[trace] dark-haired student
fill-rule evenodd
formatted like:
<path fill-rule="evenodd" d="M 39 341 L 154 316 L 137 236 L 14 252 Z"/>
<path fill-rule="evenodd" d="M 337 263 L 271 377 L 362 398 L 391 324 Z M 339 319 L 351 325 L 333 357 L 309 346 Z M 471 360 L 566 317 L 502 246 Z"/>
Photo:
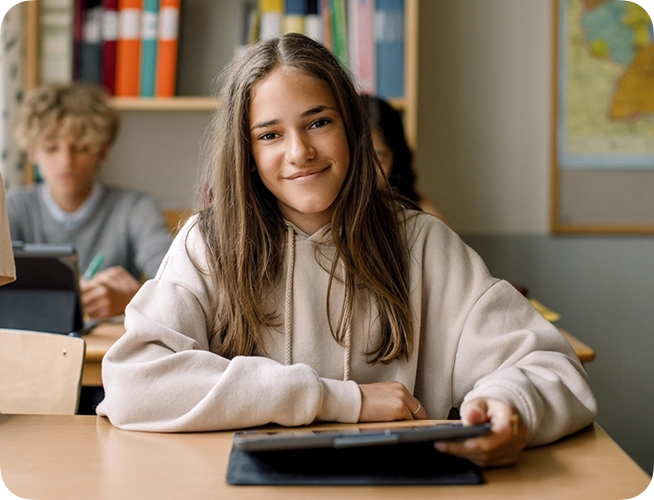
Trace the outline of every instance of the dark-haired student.
<path fill-rule="evenodd" d="M 390 185 L 394 189 L 400 194 L 417 205 L 425 212 L 433 215 L 445 221 L 444 214 L 433 201 L 420 193 L 417 188 L 417 176 L 413 164 L 413 153 L 407 141 L 404 127 L 401 115 L 385 100 L 376 96 L 362 95 L 372 121 L 372 136 L 374 147 Z"/>

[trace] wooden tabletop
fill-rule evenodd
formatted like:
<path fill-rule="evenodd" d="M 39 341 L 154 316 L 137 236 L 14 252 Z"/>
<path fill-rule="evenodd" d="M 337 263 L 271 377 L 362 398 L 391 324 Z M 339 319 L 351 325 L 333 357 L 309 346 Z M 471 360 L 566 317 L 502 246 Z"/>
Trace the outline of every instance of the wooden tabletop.
<path fill-rule="evenodd" d="M 157 499 L 284 499 L 338 500 L 379 498 L 396 499 L 509 499 L 576 500 L 589 497 L 595 500 L 612 500 L 632 498 L 643 492 L 650 482 L 650 477 L 596 424 L 553 445 L 526 450 L 516 466 L 484 470 L 486 484 L 471 486 L 339 486 L 333 487 L 229 486 L 225 480 L 232 439 L 232 432 L 166 434 L 125 431 L 113 427 L 107 419 L 93 416 L 31 415 L 0 415 L 0 464 L 5 485 L 17 496 L 30 499 L 73 500 L 150 498 Z"/>
<path fill-rule="evenodd" d="M 85 362 L 82 383 L 85 386 L 102 386 L 101 371 L 101 363 L 104 355 L 114 342 L 124 334 L 125 330 L 122 323 L 111 322 L 113 323 L 102 323 L 96 327 L 83 337 L 86 342 L 86 349 Z M 594 360 L 595 354 L 593 349 L 563 329 L 559 328 L 561 332 L 571 344 L 583 364 Z"/>
<path fill-rule="evenodd" d="M 86 343 L 85 361 L 82 379 L 82 385 L 87 386 L 102 386 L 101 371 L 101 363 L 104 356 L 110 347 L 126 332 L 123 323 L 117 322 L 100 323 L 88 333 L 82 336 Z"/>
<path fill-rule="evenodd" d="M 595 351 L 585 343 L 575 337 L 565 330 L 559 327 L 559 330 L 572 346 L 576 353 L 582 363 L 586 363 L 594 360 L 595 356 Z"/>

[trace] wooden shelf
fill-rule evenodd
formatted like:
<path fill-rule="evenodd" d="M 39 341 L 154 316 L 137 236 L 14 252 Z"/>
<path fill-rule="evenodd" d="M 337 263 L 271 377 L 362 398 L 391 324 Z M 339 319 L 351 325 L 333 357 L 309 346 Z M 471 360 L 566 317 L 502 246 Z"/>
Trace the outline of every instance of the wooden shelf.
<path fill-rule="evenodd" d="M 114 98 L 113 103 L 118 110 L 125 111 L 214 111 L 218 104 L 217 99 L 209 97 L 185 97 L 163 98 L 141 98 L 136 97 L 132 98 Z"/>
<path fill-rule="evenodd" d="M 119 97 L 113 99 L 114 106 L 121 111 L 214 111 L 218 104 L 218 100 L 211 97 L 207 97 L 177 96 L 172 98 L 143 98 L 139 97 L 129 98 Z M 401 111 L 406 110 L 406 103 L 405 99 L 398 98 L 388 100 L 392 106 Z"/>

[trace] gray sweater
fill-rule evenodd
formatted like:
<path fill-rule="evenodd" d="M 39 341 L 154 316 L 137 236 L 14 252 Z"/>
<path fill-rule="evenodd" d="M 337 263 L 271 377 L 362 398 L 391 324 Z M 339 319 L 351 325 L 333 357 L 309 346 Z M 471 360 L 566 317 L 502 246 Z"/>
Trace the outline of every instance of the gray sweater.
<path fill-rule="evenodd" d="M 161 212 L 153 200 L 145 194 L 105 186 L 101 199 L 93 211 L 74 229 L 66 231 L 52 216 L 44 203 L 37 185 L 26 188 L 17 188 L 7 192 L 7 208 L 11 239 L 31 243 L 73 244 L 78 252 L 80 274 L 84 271 L 97 253 L 101 251 L 104 255 L 103 269 L 116 265 L 121 266 L 138 280 L 143 276 L 150 278 L 154 276 L 170 245 L 171 236 Z"/>

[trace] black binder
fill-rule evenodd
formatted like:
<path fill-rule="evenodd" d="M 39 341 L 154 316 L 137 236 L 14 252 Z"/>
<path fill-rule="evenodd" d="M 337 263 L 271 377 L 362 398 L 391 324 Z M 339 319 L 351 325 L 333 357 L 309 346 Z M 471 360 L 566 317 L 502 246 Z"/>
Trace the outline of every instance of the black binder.
<path fill-rule="evenodd" d="M 484 479 L 480 468 L 467 460 L 438 452 L 430 442 L 422 442 L 355 448 L 333 448 L 248 452 L 232 448 L 227 473 L 227 483 L 233 485 L 441 485 L 483 484 Z"/>
<path fill-rule="evenodd" d="M 14 241 L 13 250 L 16 268 L 16 281 L 0 287 L 0 327 L 5 328 L 31 330 L 65 334 L 74 332 L 83 333 L 83 320 L 79 287 L 79 274 L 77 266 L 77 255 L 74 247 L 69 245 L 29 244 Z"/>

